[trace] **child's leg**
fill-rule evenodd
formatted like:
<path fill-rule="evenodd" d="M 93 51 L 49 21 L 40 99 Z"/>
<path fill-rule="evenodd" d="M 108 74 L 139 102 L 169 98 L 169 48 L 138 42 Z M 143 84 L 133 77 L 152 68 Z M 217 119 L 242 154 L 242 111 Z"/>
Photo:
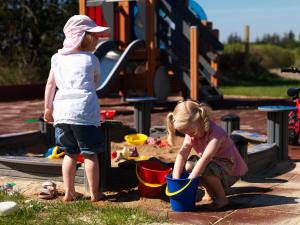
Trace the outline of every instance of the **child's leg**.
<path fill-rule="evenodd" d="M 74 179 L 75 181 L 76 167 L 77 155 L 71 155 L 73 156 L 65 155 L 63 161 L 62 167 L 63 179 L 65 188 L 65 192 L 64 201 L 70 201 L 74 200 L 75 192 Z"/>
<path fill-rule="evenodd" d="M 200 186 L 202 186 L 204 190 L 204 197 L 203 195 L 202 200 L 207 201 L 209 201 L 213 200 L 214 196 L 210 189 L 206 188 L 208 185 L 204 183 L 203 178 L 200 183 Z"/>
<path fill-rule="evenodd" d="M 228 198 L 227 198 L 222 184 L 220 179 L 216 176 L 204 176 L 202 177 L 203 181 L 203 185 L 207 191 L 210 197 L 215 197 L 214 203 L 216 206 L 216 208 L 220 208 L 227 205 L 229 203 Z"/>
<path fill-rule="evenodd" d="M 91 201 L 100 201 L 103 196 L 103 194 L 99 192 L 99 163 L 98 159 L 97 154 L 93 154 L 91 155 L 85 154 L 84 157 L 85 158 L 84 162 L 85 166 L 85 170 L 88 182 L 91 197 Z"/>

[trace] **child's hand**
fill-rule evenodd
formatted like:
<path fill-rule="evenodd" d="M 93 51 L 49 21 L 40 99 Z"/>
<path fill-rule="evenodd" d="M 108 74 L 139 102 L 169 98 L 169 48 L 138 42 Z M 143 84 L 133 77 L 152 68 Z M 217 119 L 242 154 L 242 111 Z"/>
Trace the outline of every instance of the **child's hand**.
<path fill-rule="evenodd" d="M 48 109 L 46 109 L 44 115 L 44 121 L 51 124 L 55 121 L 54 120 L 52 114 L 53 111 Z"/>

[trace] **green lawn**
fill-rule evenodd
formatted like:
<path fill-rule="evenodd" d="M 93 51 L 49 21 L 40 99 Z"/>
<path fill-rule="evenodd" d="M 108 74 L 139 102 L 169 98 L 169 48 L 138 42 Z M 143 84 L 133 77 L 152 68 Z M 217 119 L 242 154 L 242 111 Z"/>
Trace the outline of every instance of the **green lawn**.
<path fill-rule="evenodd" d="M 273 82 L 268 82 L 262 83 L 264 82 L 256 83 L 254 82 L 241 85 L 240 84 L 232 85 L 220 85 L 219 88 L 224 95 L 247 96 L 258 96 L 279 97 L 288 98 L 287 92 L 288 88 L 294 87 L 295 88 L 300 88 L 300 81 L 298 80 L 294 80 L 285 78 L 283 79 L 277 80 Z"/>
<path fill-rule="evenodd" d="M 20 209 L 13 215 L 0 217 L 0 224 L 11 225 L 55 225 L 91 225 L 89 224 L 98 225 L 130 225 L 139 224 L 162 223 L 168 220 L 162 217 L 149 215 L 136 208 L 128 208 L 121 206 L 100 206 L 87 200 L 80 200 L 70 203 L 66 203 L 56 200 L 46 201 L 26 200 L 23 196 L 18 193 L 10 196 L 0 191 L 0 202 L 5 201 L 16 201 Z"/>

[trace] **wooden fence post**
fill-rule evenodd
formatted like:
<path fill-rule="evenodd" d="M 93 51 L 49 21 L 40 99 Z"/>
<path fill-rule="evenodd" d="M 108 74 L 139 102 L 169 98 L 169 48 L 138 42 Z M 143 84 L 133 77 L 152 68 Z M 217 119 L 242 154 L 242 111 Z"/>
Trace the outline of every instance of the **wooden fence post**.
<path fill-rule="evenodd" d="M 85 15 L 86 13 L 86 0 L 79 0 L 79 14 L 81 15 Z"/>
<path fill-rule="evenodd" d="M 250 29 L 249 25 L 246 25 L 244 28 L 244 39 L 245 49 L 245 53 L 248 54 L 249 52 L 249 45 L 250 33 Z"/>
<path fill-rule="evenodd" d="M 199 94 L 198 85 L 199 87 L 198 76 L 198 30 L 197 26 L 191 26 L 190 29 L 190 98 L 193 100 L 198 100 Z"/>

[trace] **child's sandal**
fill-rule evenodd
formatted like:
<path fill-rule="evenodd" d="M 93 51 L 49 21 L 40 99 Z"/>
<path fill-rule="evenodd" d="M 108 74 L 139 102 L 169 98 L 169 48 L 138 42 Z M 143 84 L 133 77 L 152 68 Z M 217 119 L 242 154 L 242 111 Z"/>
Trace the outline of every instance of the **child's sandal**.
<path fill-rule="evenodd" d="M 52 189 L 48 188 L 42 188 L 39 193 L 38 196 L 40 199 L 52 199 L 56 196 L 56 192 Z"/>
<path fill-rule="evenodd" d="M 42 187 L 38 195 L 39 198 L 42 199 L 51 199 L 55 198 L 57 194 L 56 185 L 54 182 L 50 181 L 47 181 L 42 184 Z"/>

